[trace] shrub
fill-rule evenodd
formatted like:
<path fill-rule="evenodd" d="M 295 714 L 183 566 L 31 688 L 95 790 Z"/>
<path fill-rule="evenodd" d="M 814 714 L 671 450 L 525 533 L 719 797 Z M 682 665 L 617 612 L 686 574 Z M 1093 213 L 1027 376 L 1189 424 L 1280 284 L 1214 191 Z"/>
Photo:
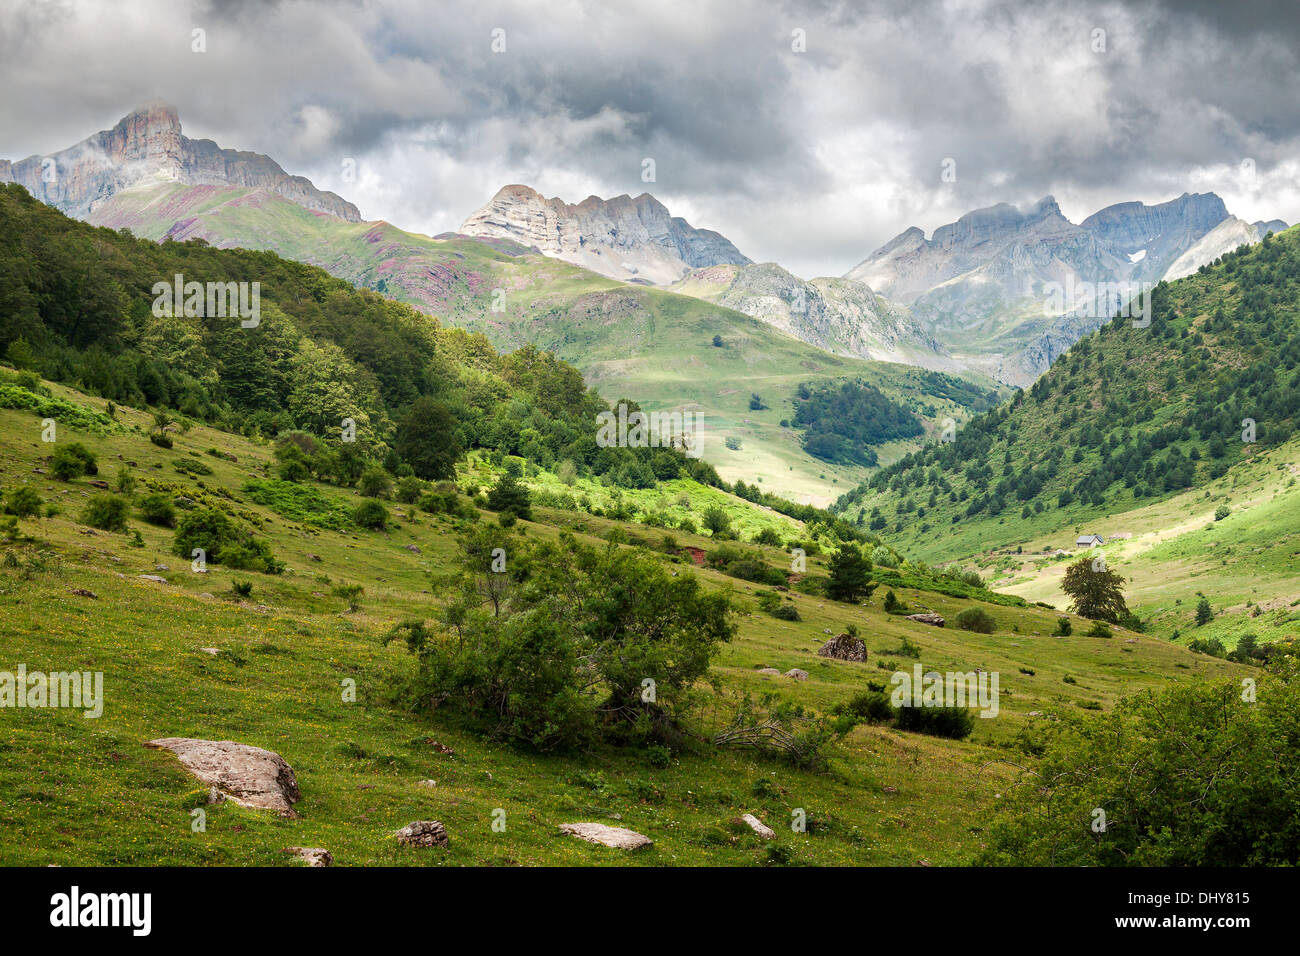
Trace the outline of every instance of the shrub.
<path fill-rule="evenodd" d="M 891 589 L 886 592 L 883 604 L 885 612 L 891 614 L 907 614 L 910 610 L 907 604 L 898 599 L 893 590 Z"/>
<path fill-rule="evenodd" d="M 160 433 L 154 433 L 149 435 L 149 440 L 157 446 L 166 449 L 173 449 L 173 442 L 170 436 Z"/>
<path fill-rule="evenodd" d="M 39 494 L 28 485 L 21 485 L 11 489 L 5 494 L 3 513 L 21 518 L 33 517 L 39 514 L 43 505 L 43 501 Z"/>
<path fill-rule="evenodd" d="M 882 690 L 873 690 L 857 693 L 847 700 L 836 704 L 830 710 L 830 714 L 850 716 L 864 722 L 876 724 L 890 722 L 894 717 L 894 709 L 890 702 L 889 695 Z"/>
<path fill-rule="evenodd" d="M 175 527 L 175 508 L 170 496 L 160 492 L 153 492 L 142 497 L 137 504 L 137 509 L 141 519 L 151 524 L 167 527 Z"/>
<path fill-rule="evenodd" d="M 487 497 L 487 506 L 491 511 L 512 513 L 518 519 L 531 520 L 530 498 L 527 490 L 513 475 L 506 473 L 501 476 L 497 482 L 489 491 Z"/>
<path fill-rule="evenodd" d="M 81 523 L 106 531 L 121 532 L 126 531 L 130 507 L 126 498 L 109 493 L 102 493 L 94 496 L 88 501 L 80 516 Z"/>
<path fill-rule="evenodd" d="M 373 498 L 386 498 L 390 496 L 393 485 L 391 477 L 384 469 L 377 466 L 372 466 L 364 471 L 359 479 L 358 486 L 361 495 Z"/>
<path fill-rule="evenodd" d="M 98 471 L 95 456 L 79 442 L 59 446 L 53 454 L 51 462 L 52 471 L 55 477 L 64 482 L 83 475 L 96 475 Z"/>
<path fill-rule="evenodd" d="M 239 596 L 246 598 L 251 595 L 253 588 L 253 584 L 249 581 L 234 579 L 231 586 L 234 593 Z"/>
<path fill-rule="evenodd" d="M 255 538 L 221 510 L 214 508 L 196 508 L 180 518 L 173 543 L 173 553 L 189 559 L 195 549 L 201 549 L 210 563 L 273 574 L 283 572 L 284 564 L 275 559 L 266 543 Z"/>
<path fill-rule="evenodd" d="M 1067 617 L 1059 617 L 1057 623 L 1056 627 L 1051 636 L 1070 636 L 1072 632 L 1072 621 Z"/>
<path fill-rule="evenodd" d="M 788 621 L 799 621 L 801 618 L 797 610 L 792 604 L 782 603 L 768 613 L 776 619 Z"/>
<path fill-rule="evenodd" d="M 1113 636 L 1109 627 L 1104 621 L 1094 621 L 1086 636 L 1094 637 L 1109 638 Z"/>
<path fill-rule="evenodd" d="M 981 608 L 971 607 L 960 612 L 955 618 L 955 624 L 958 628 L 968 631 L 987 634 L 995 633 L 996 625 L 992 616 Z"/>
<path fill-rule="evenodd" d="M 908 706 L 895 708 L 895 727 L 900 730 L 960 740 L 969 736 L 973 730 L 974 719 L 969 710 L 963 707 Z"/>
<path fill-rule="evenodd" d="M 377 500 L 372 499 L 361 503 L 352 511 L 352 519 L 360 527 L 372 530 L 383 530 L 387 528 L 389 519 L 389 514 L 386 508 Z"/>
<path fill-rule="evenodd" d="M 1229 516 L 1231 512 L 1231 510 L 1229 506 L 1225 504 L 1221 504 L 1216 510 L 1214 516 L 1215 521 L 1219 521 Z"/>

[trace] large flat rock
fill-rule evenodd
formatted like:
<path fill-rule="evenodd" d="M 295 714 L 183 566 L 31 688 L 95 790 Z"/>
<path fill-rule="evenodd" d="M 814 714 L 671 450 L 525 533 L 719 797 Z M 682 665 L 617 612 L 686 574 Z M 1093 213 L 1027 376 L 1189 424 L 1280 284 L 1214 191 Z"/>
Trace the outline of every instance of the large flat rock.
<path fill-rule="evenodd" d="M 643 835 L 627 829 L 590 822 L 561 824 L 559 828 L 561 832 L 574 836 L 585 841 L 609 847 L 627 850 L 635 850 L 654 845 L 653 841 Z"/>
<path fill-rule="evenodd" d="M 270 809 L 287 816 L 295 816 L 291 805 L 301 799 L 294 771 L 280 755 L 268 750 L 231 741 L 214 741 L 175 737 L 155 739 L 144 743 L 144 747 L 168 750 L 175 754 L 185 768 L 202 782 L 217 789 L 224 797 L 241 806 L 257 809 Z"/>

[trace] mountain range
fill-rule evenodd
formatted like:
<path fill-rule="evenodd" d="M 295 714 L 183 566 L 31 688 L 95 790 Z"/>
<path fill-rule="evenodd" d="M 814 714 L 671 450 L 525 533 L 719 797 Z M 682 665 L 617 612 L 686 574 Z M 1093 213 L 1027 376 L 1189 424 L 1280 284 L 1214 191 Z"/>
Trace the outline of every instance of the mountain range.
<path fill-rule="evenodd" d="M 1187 194 L 1162 204 L 1119 203 L 1072 224 L 1050 195 L 1023 212 L 1005 203 L 971 212 L 925 236 L 921 228 L 908 228 L 841 277 L 799 278 L 774 263 L 754 263 L 723 235 L 685 222 L 649 193 L 569 204 L 518 184 L 504 187 L 455 232 L 431 238 L 363 218 L 355 205 L 283 170 L 272 158 L 184 137 L 176 109 L 159 101 L 132 112 L 113 127 L 60 152 L 0 164 L 0 180 L 18 181 L 35 196 L 77 218 L 159 240 L 200 238 L 214 245 L 267 249 L 310 263 L 456 324 L 481 331 L 501 347 L 544 342 L 591 375 L 611 373 L 593 368 L 590 316 L 599 314 L 608 334 L 646 308 L 678 316 L 694 310 L 674 303 L 678 296 L 702 301 L 726 324 L 739 312 L 815 348 L 802 365 L 822 367 L 831 356 L 901 363 L 1017 386 L 1029 386 L 1067 347 L 1108 318 L 1088 300 L 1055 314 L 1044 305 L 1051 287 L 1069 283 L 1151 283 L 1188 274 L 1227 251 L 1286 227 L 1281 221 L 1250 223 L 1234 218 L 1215 194 Z M 706 384 L 679 383 L 685 400 L 696 400 Z M 632 293 L 636 286 L 666 290 L 669 298 Z M 504 308 L 492 307 L 493 291 L 506 290 Z M 624 342 L 625 366 L 647 358 L 627 355 Z M 608 388 L 627 383 L 615 373 Z"/>

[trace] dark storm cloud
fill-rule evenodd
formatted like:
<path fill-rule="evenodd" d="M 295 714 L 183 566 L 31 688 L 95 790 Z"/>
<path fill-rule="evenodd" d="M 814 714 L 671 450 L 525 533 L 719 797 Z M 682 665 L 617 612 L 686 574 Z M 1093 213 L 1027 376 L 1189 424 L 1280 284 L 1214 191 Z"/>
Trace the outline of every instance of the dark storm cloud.
<path fill-rule="evenodd" d="M 779 261 L 804 275 L 842 272 L 908 224 L 930 229 L 972 208 L 999 201 L 1026 202 L 1052 192 L 1075 221 L 1103 204 L 1128 199 L 1162 201 L 1185 191 L 1217 190 L 1243 218 L 1300 218 L 1297 168 L 1300 116 L 1293 93 L 1300 66 L 1300 5 L 1290 3 L 895 0 L 874 3 L 672 0 L 651 4 L 559 3 L 282 2 L 110 3 L 0 1 L 0 81 L 10 93 L 0 105 L 0 155 L 10 158 L 66 146 L 156 95 L 176 103 L 188 133 L 267 154 L 356 201 L 365 214 L 431 233 L 451 229 L 506 182 L 525 182 L 569 200 L 650 191 L 696 224 L 724 232 L 753 258 Z M 343 182 L 338 172 L 349 157 L 362 172 L 356 183 Z M 641 182 L 642 159 L 656 160 L 656 182 Z M 191 52 L 195 28 L 206 30 L 207 52 Z M 493 29 L 505 29 L 506 53 L 491 50 Z M 943 161 L 956 162 L 957 182 L 940 181 Z M 806 35 L 806 53 L 791 50 L 794 30 Z"/>

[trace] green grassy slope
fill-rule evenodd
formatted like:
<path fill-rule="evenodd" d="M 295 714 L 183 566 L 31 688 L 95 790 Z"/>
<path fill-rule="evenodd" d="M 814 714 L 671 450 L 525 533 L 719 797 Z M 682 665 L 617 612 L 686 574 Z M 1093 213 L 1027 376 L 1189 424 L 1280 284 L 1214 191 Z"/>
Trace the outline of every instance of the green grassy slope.
<path fill-rule="evenodd" d="M 663 767 L 632 751 L 604 750 L 573 759 L 520 752 L 388 705 L 387 696 L 413 663 L 398 645 L 382 647 L 378 637 L 397 620 L 430 615 L 439 594 L 429 575 L 447 569 L 456 530 L 447 518 L 392 505 L 399 518 L 389 533 L 324 530 L 281 517 L 251 501 L 243 489 L 270 461 L 269 448 L 200 425 L 177 435 L 171 451 L 148 443 L 149 414 L 125 408 L 96 428 L 60 425 L 59 442 L 81 441 L 99 456 L 100 477 L 112 481 L 118 467 L 192 497 L 213 493 L 249 515 L 288 569 L 277 577 L 212 568 L 202 576 L 170 552 L 171 531 L 131 520 L 143 543 L 80 525 L 75 517 L 94 490 L 86 478 L 62 483 L 49 476 L 40 417 L 25 409 L 0 409 L 0 487 L 28 484 L 61 513 L 19 522 L 23 540 L 0 541 L 0 670 L 103 670 L 107 700 L 101 719 L 62 710 L 0 710 L 0 826 L 25 838 L 0 843 L 0 864 L 295 864 L 281 850 L 291 845 L 327 847 L 340 865 L 691 864 L 756 865 L 772 858 L 766 845 L 728 822 L 743 812 L 756 813 L 778 831 L 775 843 L 796 862 L 832 864 L 955 864 L 971 858 L 1007 771 L 995 762 L 1029 716 L 1054 702 L 1109 708 L 1118 695 L 1192 676 L 1246 671 L 1122 629 L 1107 639 L 1049 637 L 1055 612 L 982 603 L 999 625 L 991 636 L 928 627 L 882 613 L 880 592 L 863 608 L 790 592 L 803 621 L 785 623 L 753 610 L 747 584 L 698 569 L 708 586 L 731 588 L 747 613 L 715 668 L 723 690 L 773 690 L 803 704 L 822 708 L 914 661 L 893 653 L 906 638 L 918 645 L 926 669 L 998 669 L 1002 675 L 1002 716 L 977 722 L 973 740 L 961 744 L 872 726 L 855 729 L 826 774 L 812 774 L 742 752 L 682 751 Z M 203 803 L 203 789 L 167 754 L 144 749 L 141 741 L 171 735 L 235 740 L 276 750 L 294 766 L 303 795 L 296 821 L 225 804 L 207 808 L 206 832 L 192 832 L 190 811 Z M 557 835 L 558 823 L 595 819 L 636 829 L 656 840 L 654 849 L 630 856 Z M 594 542 L 617 523 L 583 514 L 539 508 L 526 534 L 553 537 L 563 525 Z M 450 851 L 400 850 L 390 833 L 413 819 L 443 820 L 453 840 Z M 871 656 L 865 665 L 815 657 L 818 643 L 853 622 L 860 626 Z M 903 588 L 904 601 L 948 615 L 976 602 Z M 331 588 L 349 583 L 366 588 L 359 611 L 351 612 Z M 53 395 L 100 414 L 104 402 L 52 385 Z M 757 675 L 761 666 L 807 669 L 806 683 Z M 808 812 L 809 832 L 793 833 L 788 823 L 797 807 Z M 213 474 L 187 478 L 174 465 L 199 461 Z M 316 486 L 348 506 L 360 501 L 352 491 Z M 482 465 L 470 462 L 459 480 L 479 484 Z M 679 544 L 709 547 L 709 539 L 677 532 Z M 241 599 L 231 588 L 234 579 L 251 581 L 252 593 Z M 342 684 L 356 680 L 357 702 L 343 702 Z M 498 808 L 507 814 L 504 833 L 491 828 Z M 766 550 L 772 564 L 787 560 L 779 549 Z"/>

